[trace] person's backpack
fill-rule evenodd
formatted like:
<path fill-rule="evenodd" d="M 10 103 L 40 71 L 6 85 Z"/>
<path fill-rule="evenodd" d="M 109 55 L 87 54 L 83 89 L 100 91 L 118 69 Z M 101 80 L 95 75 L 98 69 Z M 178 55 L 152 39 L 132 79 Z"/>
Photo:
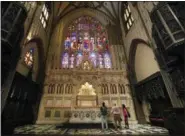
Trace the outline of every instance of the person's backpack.
<path fill-rule="evenodd" d="M 128 114 L 129 119 L 131 117 L 129 111 Z"/>
<path fill-rule="evenodd" d="M 131 117 L 130 114 L 126 108 L 127 112 L 127 114 L 129 118 Z"/>
<path fill-rule="evenodd" d="M 107 115 L 107 107 L 101 107 L 101 114 L 103 115 Z"/>

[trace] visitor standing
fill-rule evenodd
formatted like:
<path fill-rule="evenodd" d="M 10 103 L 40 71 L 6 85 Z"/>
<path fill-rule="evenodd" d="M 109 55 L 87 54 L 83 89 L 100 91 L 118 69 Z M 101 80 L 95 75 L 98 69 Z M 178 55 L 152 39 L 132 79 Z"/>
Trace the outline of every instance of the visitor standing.
<path fill-rule="evenodd" d="M 119 125 L 121 129 L 121 122 L 120 109 L 118 106 L 117 107 L 115 103 L 114 106 L 112 108 L 111 112 L 113 115 L 114 120 L 115 124 L 115 129 L 117 130 L 118 125 Z M 118 124 L 117 125 L 117 123 L 118 123 Z"/>
<path fill-rule="evenodd" d="M 130 114 L 127 109 L 125 105 L 123 103 L 122 105 L 122 109 L 124 117 L 125 124 L 125 128 L 129 128 L 128 118 L 130 117 Z"/>
<path fill-rule="evenodd" d="M 104 130 L 104 123 L 107 130 L 108 128 L 107 115 L 108 114 L 107 109 L 107 108 L 104 102 L 103 101 L 101 108 L 100 107 L 101 116 L 101 120 L 102 130 Z"/>

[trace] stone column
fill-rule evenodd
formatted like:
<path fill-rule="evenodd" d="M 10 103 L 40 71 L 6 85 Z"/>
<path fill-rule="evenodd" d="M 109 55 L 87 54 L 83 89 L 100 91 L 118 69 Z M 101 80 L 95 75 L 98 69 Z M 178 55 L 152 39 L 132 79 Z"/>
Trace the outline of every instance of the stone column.
<path fill-rule="evenodd" d="M 131 118 L 134 122 L 135 120 L 135 123 L 137 123 L 135 110 L 134 107 L 133 99 L 131 97 L 129 98 L 130 106 L 130 110 L 131 114 L 130 112 L 131 116 Z"/>
<path fill-rule="evenodd" d="M 119 58 L 120 68 L 122 71 L 123 67 L 123 54 L 122 45 L 119 45 L 119 50 L 120 54 Z"/>
<path fill-rule="evenodd" d="M 49 88 L 48 84 L 45 84 L 43 90 L 44 94 L 43 95 L 47 94 L 48 92 L 48 86 Z"/>
<path fill-rule="evenodd" d="M 110 85 L 112 84 L 108 84 L 109 97 L 109 107 L 112 107 L 112 103 L 111 94 L 111 92 L 110 88 L 111 90 Z"/>
<path fill-rule="evenodd" d="M 121 50 L 120 45 L 116 45 L 118 46 L 118 69 L 121 69 Z"/>
<path fill-rule="evenodd" d="M 119 68 L 118 63 L 118 56 L 119 58 L 118 53 L 117 45 L 114 45 L 115 57 L 116 62 L 115 60 L 116 64 L 116 69 L 118 69 Z"/>
<path fill-rule="evenodd" d="M 48 83 L 45 91 L 47 95 L 48 93 L 49 88 L 50 90 L 49 85 Z"/>
<path fill-rule="evenodd" d="M 117 89 L 118 101 L 118 105 L 121 106 L 121 103 L 119 90 L 119 84 L 120 83 L 116 84 Z"/>
<path fill-rule="evenodd" d="M 74 91 L 78 89 L 76 87 L 73 83 L 72 85 L 72 101 L 71 106 L 73 109 L 76 105 L 76 100 L 77 92 Z"/>
<path fill-rule="evenodd" d="M 116 67 L 116 61 L 115 57 L 114 46 L 112 44 L 110 47 L 111 59 L 112 57 L 111 61 L 112 59 L 112 68 L 115 69 Z"/>
<path fill-rule="evenodd" d="M 121 65 L 121 69 L 124 69 L 125 68 L 123 64 L 127 62 L 123 61 L 125 60 L 124 50 L 123 46 L 125 45 L 121 45 L 121 50 L 120 48 L 121 52 L 121 62 L 122 60 Z"/>
<path fill-rule="evenodd" d="M 129 107 L 131 116 L 131 120 L 133 124 L 134 124 L 138 123 L 136 119 L 136 115 L 134 107 L 133 99 L 132 99 L 130 90 L 128 85 L 125 85 L 125 90 L 127 98 L 127 106 Z"/>
<path fill-rule="evenodd" d="M 64 102 L 65 90 L 66 84 L 63 84 L 63 92 L 62 99 L 62 103 L 65 103 Z M 61 105 L 64 106 L 63 104 Z"/>
<path fill-rule="evenodd" d="M 145 99 L 142 103 L 143 110 L 144 112 L 145 118 L 147 122 L 150 122 L 149 117 L 150 113 L 149 109 L 149 105 L 146 101 Z"/>
<path fill-rule="evenodd" d="M 125 91 L 125 95 L 128 96 L 130 95 L 129 88 L 128 89 L 128 84 L 125 84 L 124 87 Z"/>
<path fill-rule="evenodd" d="M 63 88 L 62 101 L 62 107 L 64 102 L 64 97 L 65 89 L 64 88 L 65 86 L 63 84 Z"/>
<path fill-rule="evenodd" d="M 44 110 L 44 99 L 45 101 L 44 96 L 42 96 L 39 107 L 38 116 L 36 123 L 37 124 L 41 124 L 39 123 L 43 121 L 41 120 L 44 120 L 45 111 Z"/>
<path fill-rule="evenodd" d="M 55 84 L 55 93 L 53 94 L 57 94 L 58 86 L 58 84 Z"/>
<path fill-rule="evenodd" d="M 97 85 L 97 89 L 96 87 L 97 90 L 96 95 L 97 93 L 98 101 L 97 106 L 100 106 L 102 102 L 102 94 L 99 92 L 102 92 L 102 88 L 101 85 Z"/>
<path fill-rule="evenodd" d="M 64 96 L 66 93 L 66 88 L 67 84 L 64 84 Z"/>
<path fill-rule="evenodd" d="M 117 54 L 116 59 L 117 65 L 117 69 L 119 69 L 119 47 L 118 46 L 120 45 L 117 45 L 115 46 L 116 50 L 116 56 Z"/>

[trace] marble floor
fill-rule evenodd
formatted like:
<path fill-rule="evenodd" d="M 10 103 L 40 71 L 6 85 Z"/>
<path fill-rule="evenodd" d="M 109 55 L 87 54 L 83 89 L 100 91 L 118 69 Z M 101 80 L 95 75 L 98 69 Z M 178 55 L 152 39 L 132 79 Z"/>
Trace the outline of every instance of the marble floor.
<path fill-rule="evenodd" d="M 100 129 L 74 129 L 58 128 L 57 129 L 55 125 L 30 125 L 18 127 L 14 130 L 14 135 L 52 135 L 168 135 L 168 130 L 167 130 L 164 128 L 155 126 L 151 126 L 147 124 L 136 124 L 138 125 L 134 125 L 130 126 L 130 129 L 125 129 L 117 130 L 111 129 L 111 128 L 105 131 L 103 131 Z"/>

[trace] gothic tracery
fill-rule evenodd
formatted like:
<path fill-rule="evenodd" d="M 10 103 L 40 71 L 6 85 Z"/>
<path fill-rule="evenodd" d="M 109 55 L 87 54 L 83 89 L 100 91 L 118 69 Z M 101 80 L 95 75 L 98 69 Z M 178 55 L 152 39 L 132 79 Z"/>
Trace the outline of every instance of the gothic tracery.
<path fill-rule="evenodd" d="M 66 35 L 66 38 L 64 42 L 64 50 L 61 60 L 62 58 L 62 68 L 73 68 L 77 67 L 81 64 L 84 59 L 89 59 L 95 69 L 97 67 L 101 68 L 105 68 L 108 69 L 112 67 L 111 63 L 111 59 L 109 51 L 109 44 L 106 31 L 104 27 L 101 25 L 99 21 L 92 17 L 88 16 L 83 16 L 79 18 L 78 18 L 71 23 L 68 27 Z"/>

